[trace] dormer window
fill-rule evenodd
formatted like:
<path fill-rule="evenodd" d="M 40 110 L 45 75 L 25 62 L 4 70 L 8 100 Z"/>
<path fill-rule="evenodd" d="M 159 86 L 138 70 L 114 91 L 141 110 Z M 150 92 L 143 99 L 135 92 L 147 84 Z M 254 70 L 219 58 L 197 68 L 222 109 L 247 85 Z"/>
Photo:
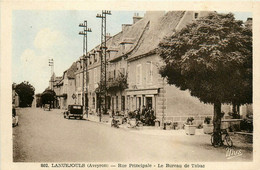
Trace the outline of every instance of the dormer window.
<path fill-rule="evenodd" d="M 94 62 L 97 62 L 97 58 L 95 54 L 94 55 Z"/>
<path fill-rule="evenodd" d="M 89 65 L 93 64 L 92 63 L 92 55 L 89 60 Z"/>

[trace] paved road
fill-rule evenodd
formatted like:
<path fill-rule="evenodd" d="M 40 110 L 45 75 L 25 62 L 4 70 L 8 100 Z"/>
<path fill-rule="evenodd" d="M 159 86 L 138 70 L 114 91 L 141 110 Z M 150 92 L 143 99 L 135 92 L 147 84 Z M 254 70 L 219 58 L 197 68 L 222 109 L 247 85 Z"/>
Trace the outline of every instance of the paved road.
<path fill-rule="evenodd" d="M 137 132 L 133 133 L 133 130 L 120 129 L 112 128 L 107 125 L 84 120 L 72 120 L 64 119 L 60 110 L 44 111 L 38 108 L 26 108 L 17 110 L 19 118 L 19 126 L 13 128 L 13 137 L 14 159 L 15 162 L 92 162 L 150 162 L 164 162 L 168 161 L 172 162 L 179 161 L 252 161 L 252 145 L 241 145 L 237 143 L 239 147 L 234 148 L 235 150 L 242 149 L 242 156 L 236 157 L 232 159 L 226 159 L 226 148 L 214 148 L 209 144 L 210 139 L 209 135 L 197 135 L 193 136 L 181 135 L 174 135 L 159 135 L 145 134 Z"/>

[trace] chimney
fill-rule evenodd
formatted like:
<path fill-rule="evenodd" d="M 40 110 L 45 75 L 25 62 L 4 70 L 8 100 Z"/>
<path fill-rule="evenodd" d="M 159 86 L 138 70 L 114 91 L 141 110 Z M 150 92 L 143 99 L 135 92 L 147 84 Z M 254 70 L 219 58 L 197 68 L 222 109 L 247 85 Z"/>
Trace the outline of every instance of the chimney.
<path fill-rule="evenodd" d="M 246 21 L 252 21 L 252 18 L 250 17 L 246 19 L 248 20 Z"/>
<path fill-rule="evenodd" d="M 132 24 L 122 24 L 122 31 L 124 32 L 127 28 L 128 27 L 132 26 Z"/>
<path fill-rule="evenodd" d="M 112 37 L 110 34 L 111 33 L 106 33 L 106 40 L 107 40 Z"/>
<path fill-rule="evenodd" d="M 133 24 L 134 24 L 143 18 L 139 16 L 139 13 L 134 13 L 133 20 Z"/>

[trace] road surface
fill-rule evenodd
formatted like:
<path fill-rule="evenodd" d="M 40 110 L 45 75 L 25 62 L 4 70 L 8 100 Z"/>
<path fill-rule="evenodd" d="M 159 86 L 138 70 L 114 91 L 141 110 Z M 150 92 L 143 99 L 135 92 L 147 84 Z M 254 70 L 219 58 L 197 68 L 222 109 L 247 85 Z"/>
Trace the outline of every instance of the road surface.
<path fill-rule="evenodd" d="M 210 145 L 210 135 L 196 135 L 192 136 L 184 135 L 174 135 L 175 131 L 172 129 L 172 135 L 162 135 L 144 134 L 139 131 L 120 128 L 119 129 L 113 128 L 105 124 L 83 120 L 64 119 L 61 110 L 44 111 L 39 108 L 21 108 L 16 110 L 19 117 L 19 126 L 13 128 L 13 154 L 14 162 L 131 162 L 152 162 L 201 161 L 252 161 L 252 144 L 242 144 L 236 141 L 234 142 L 236 146 L 234 150 L 239 151 L 243 154 L 227 160 L 225 147 L 215 148 Z"/>

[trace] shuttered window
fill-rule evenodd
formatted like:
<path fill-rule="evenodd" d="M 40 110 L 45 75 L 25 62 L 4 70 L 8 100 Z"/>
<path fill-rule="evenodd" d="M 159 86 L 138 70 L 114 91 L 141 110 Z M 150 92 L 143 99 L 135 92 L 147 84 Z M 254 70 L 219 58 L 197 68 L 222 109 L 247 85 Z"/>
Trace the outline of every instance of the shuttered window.
<path fill-rule="evenodd" d="M 97 68 L 95 68 L 94 71 L 94 82 L 96 85 L 97 81 Z"/>
<path fill-rule="evenodd" d="M 136 67 L 136 83 L 137 85 L 141 85 L 142 83 L 142 71 L 141 64 L 138 64 Z"/>
<path fill-rule="evenodd" d="M 146 82 L 147 84 L 151 84 L 152 83 L 153 73 L 153 68 L 152 61 L 148 62 L 146 64 Z"/>

